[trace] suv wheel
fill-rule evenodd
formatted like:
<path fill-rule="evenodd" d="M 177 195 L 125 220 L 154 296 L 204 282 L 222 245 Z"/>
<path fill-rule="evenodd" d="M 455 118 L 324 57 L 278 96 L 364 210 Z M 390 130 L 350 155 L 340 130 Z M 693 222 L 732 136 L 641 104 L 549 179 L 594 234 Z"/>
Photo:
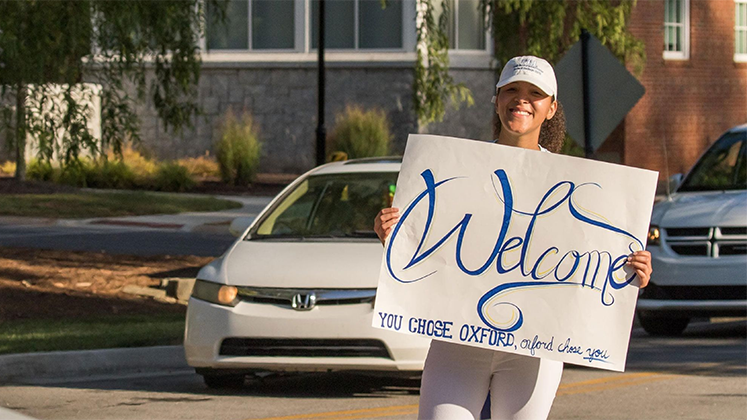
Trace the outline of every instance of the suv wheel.
<path fill-rule="evenodd" d="M 245 379 L 245 374 L 216 374 L 202 373 L 203 379 L 207 387 L 214 389 L 227 389 L 225 388 L 236 389 L 240 388 L 244 385 Z"/>
<path fill-rule="evenodd" d="M 638 318 L 643 328 L 648 334 L 658 336 L 676 336 L 681 334 L 687 326 L 690 320 L 688 317 L 667 317 L 643 315 L 639 313 Z"/>

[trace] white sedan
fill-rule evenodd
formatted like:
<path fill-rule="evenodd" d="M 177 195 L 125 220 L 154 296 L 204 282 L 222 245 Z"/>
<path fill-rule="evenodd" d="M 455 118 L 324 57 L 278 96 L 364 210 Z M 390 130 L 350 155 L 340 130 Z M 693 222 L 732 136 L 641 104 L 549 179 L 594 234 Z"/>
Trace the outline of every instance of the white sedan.
<path fill-rule="evenodd" d="M 365 370 L 420 373 L 430 340 L 371 327 L 373 308 L 383 249 L 373 230 L 373 220 L 380 209 L 390 205 L 401 161 L 397 158 L 376 158 L 331 163 L 314 169 L 298 178 L 270 203 L 222 256 L 201 269 L 188 305 L 184 347 L 187 360 L 211 387 L 241 386 L 247 374 L 260 371 L 300 371 Z"/>
<path fill-rule="evenodd" d="M 641 291 L 637 307 L 638 317 L 644 329 L 653 335 L 677 335 L 685 329 L 692 317 L 747 316 L 747 124 L 728 130 L 703 154 L 671 196 L 654 207 L 647 248 L 651 252 L 653 272 L 650 284 Z"/>

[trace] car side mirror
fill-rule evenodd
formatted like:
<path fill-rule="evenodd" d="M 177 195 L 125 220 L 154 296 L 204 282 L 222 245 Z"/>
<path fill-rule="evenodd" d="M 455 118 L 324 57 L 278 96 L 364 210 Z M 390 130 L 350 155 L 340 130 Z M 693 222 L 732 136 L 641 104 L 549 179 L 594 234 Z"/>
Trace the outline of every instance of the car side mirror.
<path fill-rule="evenodd" d="M 233 236 L 238 237 L 242 235 L 251 224 L 255 218 L 245 217 L 238 217 L 233 220 L 230 225 L 229 230 Z"/>
<path fill-rule="evenodd" d="M 678 173 L 669 177 L 669 190 L 672 191 L 676 190 L 677 188 L 681 183 L 683 179 L 683 175 L 682 173 Z"/>

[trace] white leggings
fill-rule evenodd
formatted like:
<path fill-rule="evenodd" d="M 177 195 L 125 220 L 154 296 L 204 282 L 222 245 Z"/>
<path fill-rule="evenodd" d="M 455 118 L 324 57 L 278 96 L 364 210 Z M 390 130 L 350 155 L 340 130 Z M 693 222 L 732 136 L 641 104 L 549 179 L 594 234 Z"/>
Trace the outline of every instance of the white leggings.
<path fill-rule="evenodd" d="M 491 398 L 491 417 L 495 420 L 513 419 L 540 420 L 547 418 L 562 376 L 563 362 L 548 360 L 433 340 L 426 359 L 422 379 L 418 420 L 478 420 L 489 390 Z"/>

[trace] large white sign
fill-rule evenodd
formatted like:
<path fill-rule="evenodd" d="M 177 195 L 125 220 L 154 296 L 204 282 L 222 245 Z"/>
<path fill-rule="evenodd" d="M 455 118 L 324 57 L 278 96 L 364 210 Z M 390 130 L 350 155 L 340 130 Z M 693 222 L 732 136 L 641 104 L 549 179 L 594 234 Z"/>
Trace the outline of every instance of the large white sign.
<path fill-rule="evenodd" d="M 657 181 L 657 172 L 477 141 L 427 135 L 409 135 L 392 207 L 400 208 L 400 219 L 386 241 L 374 313 L 373 326 L 457 343 L 617 371 L 623 371 L 638 290 L 634 271 L 625 266 L 627 255 L 644 248 Z"/>

